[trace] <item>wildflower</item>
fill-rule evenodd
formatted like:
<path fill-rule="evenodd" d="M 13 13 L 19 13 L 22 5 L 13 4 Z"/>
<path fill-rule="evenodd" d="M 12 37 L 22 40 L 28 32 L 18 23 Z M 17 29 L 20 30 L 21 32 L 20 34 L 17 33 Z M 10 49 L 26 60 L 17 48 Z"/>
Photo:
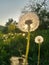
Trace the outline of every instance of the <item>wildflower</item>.
<path fill-rule="evenodd" d="M 41 44 L 44 40 L 42 36 L 36 36 L 35 38 L 35 42 L 39 44 Z"/>
<path fill-rule="evenodd" d="M 18 28 L 21 28 L 19 29 L 25 32 L 28 32 L 28 25 L 26 24 L 30 24 L 30 31 L 33 31 L 37 29 L 39 25 L 39 19 L 37 15 L 33 12 L 34 13 L 31 12 L 29 12 L 25 14 L 20 17 L 20 22 L 18 24 Z"/>

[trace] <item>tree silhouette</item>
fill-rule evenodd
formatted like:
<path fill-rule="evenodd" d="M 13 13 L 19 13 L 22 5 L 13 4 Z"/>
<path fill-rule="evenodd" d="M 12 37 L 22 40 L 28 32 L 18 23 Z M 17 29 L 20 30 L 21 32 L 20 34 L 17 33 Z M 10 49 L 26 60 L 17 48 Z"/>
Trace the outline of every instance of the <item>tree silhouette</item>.
<path fill-rule="evenodd" d="M 6 26 L 7 26 L 13 22 L 13 19 L 11 18 L 9 18 L 7 24 L 6 22 Z"/>

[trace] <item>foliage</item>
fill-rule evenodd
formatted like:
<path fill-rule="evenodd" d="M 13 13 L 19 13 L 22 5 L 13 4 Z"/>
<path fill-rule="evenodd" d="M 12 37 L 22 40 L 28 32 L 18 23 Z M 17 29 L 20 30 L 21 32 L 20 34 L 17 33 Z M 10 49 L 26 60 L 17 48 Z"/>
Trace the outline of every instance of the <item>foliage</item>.
<path fill-rule="evenodd" d="M 8 31 L 11 32 L 15 32 L 15 30 L 16 26 L 14 24 L 10 24 L 9 26 L 8 24 Z"/>
<path fill-rule="evenodd" d="M 26 41 L 25 37 L 23 37 L 21 33 L 19 34 L 18 34 L 14 33 L 16 34 L 10 33 L 6 34 L 0 34 L 0 65 L 10 65 L 10 57 L 15 56 L 20 56 L 26 52 L 22 51 L 25 50 L 25 44 L 26 46 L 25 41 Z"/>
<path fill-rule="evenodd" d="M 24 37 L 22 34 L 24 33 L 18 33 L 20 34 L 14 33 L 15 34 L 11 33 L 7 33 L 9 34 L 0 34 L 0 65 L 10 65 L 10 57 L 15 56 L 20 56 L 25 55 L 26 48 L 27 38 L 27 33 Z M 36 30 L 35 32 L 31 32 L 30 46 L 29 55 L 28 59 L 29 65 L 34 65 L 32 64 L 36 65 L 37 63 L 38 49 L 38 44 L 35 43 L 34 40 L 37 35 L 42 35 L 44 37 L 44 41 L 42 45 L 41 46 L 41 54 L 40 59 L 41 57 L 40 62 L 41 60 L 40 65 L 48 65 L 49 63 L 49 30 Z"/>
<path fill-rule="evenodd" d="M 9 17 L 8 22 L 7 21 L 4 27 L 2 25 L 3 29 L 0 30 L 4 33 L 14 32 L 12 33 L 16 32 L 17 24 L 17 22 L 11 18 L 10 19 Z"/>
<path fill-rule="evenodd" d="M 42 35 L 44 37 L 44 41 L 42 45 L 41 46 L 41 53 L 40 57 L 41 55 L 40 60 L 40 65 L 48 65 L 49 63 L 49 49 L 48 51 L 49 45 L 49 40 L 48 42 L 49 38 L 48 39 L 49 35 L 48 32 L 49 34 L 49 30 L 37 30 L 31 34 L 31 39 L 30 44 L 31 42 L 30 46 L 29 59 L 28 57 L 29 61 L 29 65 L 36 65 L 38 60 L 37 57 L 38 59 L 37 55 L 38 57 L 38 44 L 35 43 L 34 40 L 37 35 Z"/>
<path fill-rule="evenodd" d="M 10 25 L 13 21 L 13 19 L 11 18 L 9 18 L 7 24 L 6 22 L 6 26 Z"/>

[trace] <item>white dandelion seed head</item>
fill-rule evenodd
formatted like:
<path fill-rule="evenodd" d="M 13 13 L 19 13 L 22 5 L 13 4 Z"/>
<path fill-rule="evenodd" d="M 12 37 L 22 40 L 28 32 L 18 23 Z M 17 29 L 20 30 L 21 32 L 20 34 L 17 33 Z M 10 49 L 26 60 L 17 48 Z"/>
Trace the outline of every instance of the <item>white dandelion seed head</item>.
<path fill-rule="evenodd" d="M 25 32 L 28 32 L 28 24 L 27 26 L 26 22 L 27 20 L 29 24 L 30 23 L 30 32 L 33 31 L 34 31 L 38 28 L 39 24 L 39 19 L 37 15 L 33 12 L 29 12 L 21 16 L 19 20 L 18 27 L 19 29 Z M 30 20 L 31 22 L 29 22 Z"/>
<path fill-rule="evenodd" d="M 11 33 L 8 33 L 8 35 L 11 35 Z"/>
<path fill-rule="evenodd" d="M 22 36 L 25 36 L 25 33 L 23 33 Z"/>
<path fill-rule="evenodd" d="M 8 36 L 6 36 L 5 39 L 8 39 Z"/>
<path fill-rule="evenodd" d="M 6 37 L 5 33 L 3 36 L 4 37 Z"/>
<path fill-rule="evenodd" d="M 35 38 L 35 42 L 39 44 L 43 44 L 42 43 L 44 40 L 42 36 L 36 36 Z"/>
<path fill-rule="evenodd" d="M 9 35 L 13 36 L 15 34 L 12 33 Z"/>

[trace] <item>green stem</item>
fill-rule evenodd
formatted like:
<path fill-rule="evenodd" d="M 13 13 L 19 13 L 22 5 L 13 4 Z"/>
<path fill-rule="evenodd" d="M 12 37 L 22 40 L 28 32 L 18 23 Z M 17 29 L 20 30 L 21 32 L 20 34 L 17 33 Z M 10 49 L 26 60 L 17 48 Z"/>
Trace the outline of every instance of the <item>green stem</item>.
<path fill-rule="evenodd" d="M 38 64 L 36 65 L 40 65 L 40 44 L 39 42 L 38 54 Z"/>
<path fill-rule="evenodd" d="M 29 50 L 30 40 L 30 30 L 28 30 L 28 37 L 27 41 L 26 52 L 25 62 L 24 65 L 26 65 L 28 57 Z"/>

